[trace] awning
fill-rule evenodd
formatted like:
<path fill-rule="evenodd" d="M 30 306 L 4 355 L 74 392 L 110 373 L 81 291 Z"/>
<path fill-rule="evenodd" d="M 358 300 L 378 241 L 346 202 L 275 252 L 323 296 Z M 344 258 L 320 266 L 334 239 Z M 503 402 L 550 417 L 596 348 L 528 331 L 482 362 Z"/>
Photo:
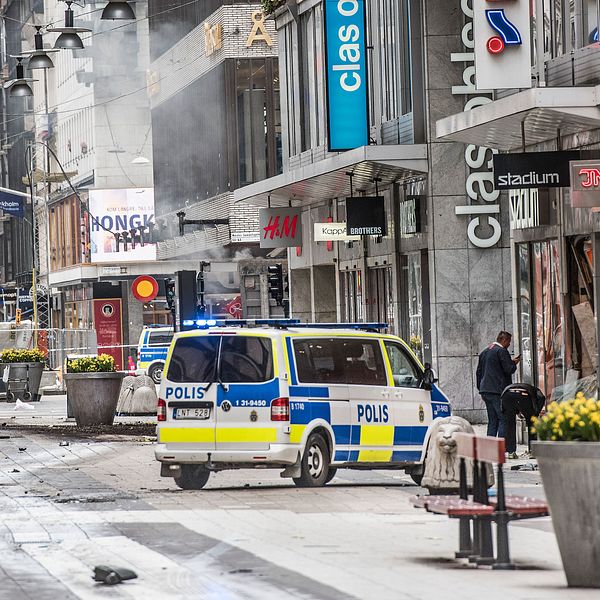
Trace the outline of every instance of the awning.
<path fill-rule="evenodd" d="M 380 188 L 400 180 L 426 174 L 428 169 L 427 152 L 426 145 L 375 145 L 360 147 L 286 172 L 282 174 L 235 190 L 234 195 L 234 202 L 246 202 L 260 206 L 267 206 L 269 195 L 273 206 L 304 205 L 320 200 L 350 196 L 350 179 L 346 173 L 353 172 L 353 188 L 355 192 L 365 189 L 373 189 L 373 178 L 382 179 L 378 184 Z"/>
<path fill-rule="evenodd" d="M 523 131 L 526 146 L 556 139 L 559 131 L 563 136 L 600 128 L 600 86 L 595 87 L 545 88 L 533 88 L 489 103 L 469 111 L 456 114 L 437 121 L 436 126 L 437 139 L 441 141 L 456 141 L 508 151 L 523 148 Z"/>

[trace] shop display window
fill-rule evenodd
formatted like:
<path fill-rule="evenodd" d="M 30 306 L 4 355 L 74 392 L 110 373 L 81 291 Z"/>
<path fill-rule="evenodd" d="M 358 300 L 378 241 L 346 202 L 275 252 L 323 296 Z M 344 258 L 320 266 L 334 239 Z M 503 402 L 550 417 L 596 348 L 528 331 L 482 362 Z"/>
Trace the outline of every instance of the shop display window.
<path fill-rule="evenodd" d="M 532 382 L 540 388 L 547 397 L 551 397 L 555 388 L 563 385 L 565 376 L 565 360 L 564 323 L 561 292 L 561 280 L 559 246 L 556 240 L 520 245 L 518 249 L 519 275 L 519 310 L 520 342 L 522 358 L 521 377 L 523 381 Z"/>

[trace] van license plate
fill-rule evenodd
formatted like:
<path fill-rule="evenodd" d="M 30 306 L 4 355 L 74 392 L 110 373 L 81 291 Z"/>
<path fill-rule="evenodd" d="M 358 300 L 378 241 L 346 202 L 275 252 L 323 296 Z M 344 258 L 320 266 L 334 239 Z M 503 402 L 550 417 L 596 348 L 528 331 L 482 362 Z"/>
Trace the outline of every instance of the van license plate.
<path fill-rule="evenodd" d="M 210 416 L 210 408 L 176 408 L 174 418 L 177 419 L 208 419 Z"/>

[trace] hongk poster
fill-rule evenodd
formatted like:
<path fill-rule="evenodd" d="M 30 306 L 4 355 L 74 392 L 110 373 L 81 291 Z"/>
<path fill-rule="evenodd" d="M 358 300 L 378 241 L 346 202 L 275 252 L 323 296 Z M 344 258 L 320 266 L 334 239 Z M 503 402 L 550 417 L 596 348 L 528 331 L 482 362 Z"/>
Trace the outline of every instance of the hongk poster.
<path fill-rule="evenodd" d="M 156 245 L 144 242 L 143 246 L 137 237 L 135 249 L 131 247 L 131 235 L 127 236 L 129 240 L 126 251 L 122 239 L 117 250 L 117 243 L 114 234 L 134 230 L 139 233 L 141 227 L 148 234 L 148 225 L 154 222 L 154 188 L 128 188 L 126 189 L 93 189 L 89 191 L 91 262 L 96 263 L 111 263 L 120 262 L 151 261 L 156 260 Z"/>

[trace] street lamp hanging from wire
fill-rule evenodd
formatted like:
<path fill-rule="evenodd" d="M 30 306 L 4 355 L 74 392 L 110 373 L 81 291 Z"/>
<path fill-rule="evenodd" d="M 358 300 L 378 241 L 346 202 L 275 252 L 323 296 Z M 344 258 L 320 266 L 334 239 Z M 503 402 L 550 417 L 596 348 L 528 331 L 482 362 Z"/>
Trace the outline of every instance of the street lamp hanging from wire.
<path fill-rule="evenodd" d="M 81 33 L 91 32 L 92 30 L 88 28 L 74 27 L 74 14 L 71 6 L 73 2 L 70 0 L 66 0 L 67 8 L 65 11 L 65 27 L 48 28 L 47 32 L 56 32 L 60 34 L 55 43 L 54 49 L 83 49 L 84 47 L 83 43 L 78 34 Z"/>

